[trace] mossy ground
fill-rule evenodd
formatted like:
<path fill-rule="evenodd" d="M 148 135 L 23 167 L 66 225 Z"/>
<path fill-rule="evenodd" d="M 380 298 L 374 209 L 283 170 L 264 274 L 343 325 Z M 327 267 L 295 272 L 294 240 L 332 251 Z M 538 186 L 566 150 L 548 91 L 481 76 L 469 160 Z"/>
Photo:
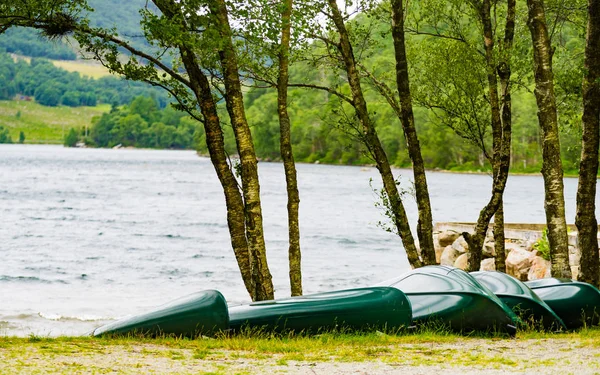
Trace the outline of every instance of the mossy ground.
<path fill-rule="evenodd" d="M 532 332 L 521 332 L 514 338 L 491 336 L 463 336 L 442 332 L 426 331 L 393 335 L 379 333 L 359 334 L 328 333 L 315 336 L 245 335 L 226 336 L 215 338 L 184 339 L 170 338 L 110 338 L 68 337 L 48 338 L 33 336 L 26 338 L 0 337 L 0 374 L 29 373 L 113 373 L 250 374 L 270 372 L 275 373 L 344 373 L 359 371 L 363 373 L 401 373 L 406 374 L 463 372 L 467 369 L 472 372 L 493 373 L 517 372 L 530 373 L 592 374 L 600 371 L 600 329 L 586 329 L 579 332 L 558 334 Z"/>

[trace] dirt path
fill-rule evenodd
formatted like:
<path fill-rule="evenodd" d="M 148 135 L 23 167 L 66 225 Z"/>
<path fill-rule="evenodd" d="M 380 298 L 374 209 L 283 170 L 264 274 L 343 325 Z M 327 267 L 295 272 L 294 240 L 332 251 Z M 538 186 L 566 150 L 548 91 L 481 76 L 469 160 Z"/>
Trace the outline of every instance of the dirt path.
<path fill-rule="evenodd" d="M 279 348 L 276 353 L 269 353 L 269 349 L 251 351 L 185 347 L 180 345 L 145 343 L 106 344 L 101 342 L 68 340 L 42 342 L 14 341 L 0 341 L 0 374 L 106 374 L 200 374 L 204 373 L 223 374 L 399 374 L 407 375 L 426 374 L 573 374 L 580 375 L 600 373 L 600 346 L 597 339 L 576 338 L 556 339 L 458 339 L 446 343 L 428 342 L 374 346 L 373 345 L 335 348 L 325 353 L 323 351 L 302 353 L 295 352 L 285 353 L 285 348 Z"/>

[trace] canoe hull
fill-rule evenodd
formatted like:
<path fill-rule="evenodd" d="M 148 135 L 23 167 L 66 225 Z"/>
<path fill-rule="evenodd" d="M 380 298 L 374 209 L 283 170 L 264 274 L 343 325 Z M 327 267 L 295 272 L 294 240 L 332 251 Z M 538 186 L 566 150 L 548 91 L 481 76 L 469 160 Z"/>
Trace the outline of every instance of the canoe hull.
<path fill-rule="evenodd" d="M 473 331 L 502 332 L 513 336 L 516 332 L 516 326 L 519 320 L 510 309 L 506 306 L 490 291 L 478 283 L 472 276 L 461 270 L 452 267 L 440 266 L 428 266 L 417 269 L 397 278 L 380 284 L 399 288 L 407 295 L 413 308 L 413 319 L 416 324 L 438 324 L 454 331 L 465 332 Z"/>
<path fill-rule="evenodd" d="M 230 308 L 230 328 L 235 331 L 246 328 L 280 332 L 287 331 L 314 333 L 336 329 L 366 330 L 377 329 L 396 330 L 410 325 L 412 316 L 411 304 L 405 294 L 395 288 L 373 287 L 330 292 L 259 302 Z"/>
<path fill-rule="evenodd" d="M 553 331 L 565 329 L 567 328 L 559 316 L 534 292 L 524 283 L 513 277 L 504 273 L 492 271 L 479 271 L 470 273 L 471 275 L 495 294 L 527 324 L 531 324 L 534 328 L 540 328 Z"/>
<path fill-rule="evenodd" d="M 568 329 L 576 329 L 585 326 L 595 325 L 600 323 L 600 291 L 590 284 L 566 279 L 547 278 L 533 281 L 526 283 L 540 298 L 549 305 L 552 309 L 563 321 Z"/>
<path fill-rule="evenodd" d="M 459 332 L 477 331 L 482 332 L 503 332 L 511 334 L 515 333 L 514 323 L 504 310 L 484 296 L 472 293 L 436 293 L 428 294 L 406 293 L 413 307 L 413 321 L 419 325 L 438 325 L 444 328 Z"/>
<path fill-rule="evenodd" d="M 142 335 L 153 336 L 168 335 L 186 337 L 196 337 L 200 335 L 210 335 L 228 328 L 229 317 L 227 304 L 222 294 L 215 290 L 207 290 L 190 295 L 171 302 L 147 313 L 123 319 L 98 328 L 93 331 L 92 335 L 96 336 L 111 335 Z"/>

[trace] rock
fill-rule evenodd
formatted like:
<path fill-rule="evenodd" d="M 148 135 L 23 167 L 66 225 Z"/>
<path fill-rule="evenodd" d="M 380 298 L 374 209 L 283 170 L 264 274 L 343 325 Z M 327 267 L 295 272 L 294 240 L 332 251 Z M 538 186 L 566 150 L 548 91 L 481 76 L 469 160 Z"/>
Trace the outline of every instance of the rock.
<path fill-rule="evenodd" d="M 488 229 L 486 233 L 486 237 L 485 241 L 492 241 L 494 240 L 494 236 L 493 229 Z"/>
<path fill-rule="evenodd" d="M 436 244 L 435 249 L 436 263 L 439 264 L 440 264 L 443 251 L 444 251 L 444 247 L 438 246 Z"/>
<path fill-rule="evenodd" d="M 491 241 L 489 242 L 485 242 L 482 251 L 482 255 L 484 259 L 487 258 L 495 257 L 496 256 L 495 247 L 495 242 Z"/>
<path fill-rule="evenodd" d="M 481 264 L 480 271 L 496 271 L 495 258 L 489 258 L 481 261 Z"/>
<path fill-rule="evenodd" d="M 578 234 L 576 233 L 569 233 L 568 236 L 568 244 L 570 248 L 572 246 L 575 247 L 577 246 L 578 238 Z"/>
<path fill-rule="evenodd" d="M 531 265 L 529 271 L 527 275 L 527 280 L 535 280 L 543 278 L 547 278 L 551 276 L 551 263 L 540 256 L 535 255 L 535 256 L 530 257 L 531 261 Z"/>
<path fill-rule="evenodd" d="M 581 256 L 581 252 L 580 251 L 577 247 L 570 245 L 569 246 L 569 263 L 571 267 L 580 265 Z"/>
<path fill-rule="evenodd" d="M 453 266 L 460 253 L 456 250 L 450 245 L 447 245 L 441 255 L 440 264 L 442 265 Z"/>
<path fill-rule="evenodd" d="M 571 266 L 572 278 L 573 280 L 577 280 L 578 279 L 579 269 L 581 267 L 577 266 Z"/>
<path fill-rule="evenodd" d="M 534 250 L 534 246 L 536 243 L 536 241 L 528 240 L 530 241 L 525 241 L 524 246 L 528 251 L 532 251 Z"/>
<path fill-rule="evenodd" d="M 444 231 L 439 233 L 438 236 L 438 242 L 441 247 L 444 248 L 447 246 L 452 244 L 460 235 L 461 234 L 457 232 L 452 230 L 446 230 Z"/>
<path fill-rule="evenodd" d="M 506 273 L 515 277 L 520 280 L 525 281 L 528 277 L 528 273 L 531 266 L 531 253 L 520 247 L 514 247 L 508 254 L 506 261 Z"/>
<path fill-rule="evenodd" d="M 460 254 L 454 263 L 454 267 L 464 270 L 467 268 L 468 263 L 468 259 L 469 255 L 466 253 Z"/>
<path fill-rule="evenodd" d="M 457 251 L 460 253 L 464 253 L 468 252 L 468 245 L 465 239 L 461 236 L 460 236 L 453 242 L 451 246 Z"/>

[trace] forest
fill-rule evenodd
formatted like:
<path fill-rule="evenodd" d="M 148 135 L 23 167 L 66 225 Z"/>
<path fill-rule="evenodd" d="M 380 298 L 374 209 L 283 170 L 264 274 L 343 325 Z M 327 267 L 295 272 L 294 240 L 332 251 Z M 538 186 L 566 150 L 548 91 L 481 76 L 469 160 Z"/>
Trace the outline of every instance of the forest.
<path fill-rule="evenodd" d="M 35 98 L 36 102 L 48 106 L 54 106 L 63 105 L 72 107 L 83 106 L 94 106 L 98 103 L 105 103 L 118 105 L 129 104 L 136 96 L 145 96 L 154 98 L 158 106 L 165 107 L 169 101 L 166 93 L 143 83 L 127 81 L 117 77 L 104 77 L 97 79 L 82 77 L 77 72 L 68 72 L 63 69 L 56 67 L 48 60 L 43 58 L 34 58 L 29 62 L 22 59 L 12 57 L 6 53 L 0 53 L 0 100 L 8 100 L 23 96 Z"/>
<path fill-rule="evenodd" d="M 579 174 L 576 223 L 581 257 L 579 279 L 598 285 L 600 281 L 595 205 L 600 119 L 600 7 L 598 1 L 532 0 L 416 0 L 364 1 L 339 3 L 335 1 L 193 1 L 153 0 L 151 6 L 134 6 L 142 17 L 135 35 L 143 35 L 147 43 L 132 42 L 130 30 L 117 30 L 90 22 L 85 0 L 28 0 L 25 7 L 15 5 L 0 7 L 0 30 L 21 27 L 35 29 L 52 39 L 73 38 L 83 53 L 130 80 L 149 83 L 170 93 L 173 109 L 157 111 L 160 104 L 139 97 L 95 120 L 89 143 L 104 147 L 118 143 L 146 147 L 188 148 L 192 141 L 199 152 L 209 156 L 224 193 L 231 243 L 246 289 L 253 300 L 273 299 L 274 291 L 266 256 L 260 193 L 259 158 L 283 161 L 288 198 L 289 272 L 292 295 L 302 295 L 301 259 L 298 212 L 300 202 L 295 165 L 297 161 L 375 165 L 381 177 L 380 200 L 390 222 L 390 230 L 398 235 L 413 269 L 435 263 L 431 213 L 426 168 L 487 170 L 491 177 L 490 199 L 482 209 L 471 232 L 461 233 L 469 249 L 468 272 L 480 269 L 483 244 L 492 220 L 497 271 L 506 271 L 503 207 L 503 196 L 510 171 L 541 171 L 544 180 L 547 233 L 553 277 L 571 278 L 563 183 L 565 171 Z M 403 204 L 410 189 L 418 205 L 416 232 L 412 229 Z M 414 187 L 400 186 L 392 166 L 412 167 Z M 27 11 L 33 6 L 39 16 L 32 19 Z"/>

